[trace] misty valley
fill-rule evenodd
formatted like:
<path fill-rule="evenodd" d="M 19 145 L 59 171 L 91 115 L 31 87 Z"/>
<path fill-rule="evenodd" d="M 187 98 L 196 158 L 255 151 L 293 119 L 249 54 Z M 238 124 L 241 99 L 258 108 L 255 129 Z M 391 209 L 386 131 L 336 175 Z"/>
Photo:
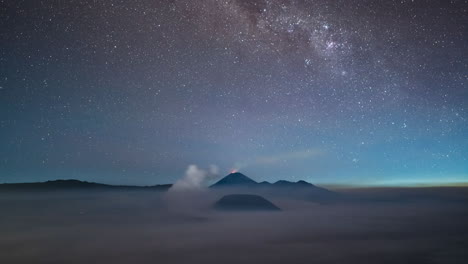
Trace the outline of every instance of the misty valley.
<path fill-rule="evenodd" d="M 468 190 L 464 188 L 375 188 L 328 190 L 303 181 L 297 182 L 280 181 L 273 184 L 256 182 L 241 173 L 232 173 L 206 189 L 173 191 L 171 186 L 155 188 L 131 188 L 104 186 L 98 187 L 78 181 L 48 182 L 54 188 L 46 188 L 46 184 L 32 186 L 0 185 L 0 209 L 2 213 L 0 220 L 0 263 L 464 263 L 468 256 L 466 250 L 468 243 Z"/>

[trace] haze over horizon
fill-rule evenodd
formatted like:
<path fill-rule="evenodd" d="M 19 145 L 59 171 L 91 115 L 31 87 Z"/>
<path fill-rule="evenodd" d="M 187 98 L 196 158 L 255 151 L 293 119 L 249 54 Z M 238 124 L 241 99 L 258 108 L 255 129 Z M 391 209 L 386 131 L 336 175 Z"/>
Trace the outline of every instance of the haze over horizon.
<path fill-rule="evenodd" d="M 333 190 L 363 188 L 389 188 L 400 187 L 404 188 L 406 187 L 410 188 L 431 187 L 468 187 L 468 181 L 459 181 L 455 180 L 451 181 L 447 181 L 435 180 L 431 182 L 424 180 L 417 181 L 417 180 L 377 182 L 357 183 L 340 183 L 328 182 L 316 183 L 301 179 L 297 180 L 288 180 L 280 179 L 272 181 L 257 179 L 255 177 L 252 179 L 258 183 L 271 183 L 271 184 L 284 181 L 289 182 L 304 182 L 312 184 L 331 189 Z M 74 182 L 78 183 L 82 182 L 87 183 L 95 183 L 113 186 L 144 187 L 163 185 L 172 185 L 176 184 L 185 178 L 183 175 L 182 177 L 174 182 L 146 184 L 123 184 L 104 182 L 89 181 L 71 178 L 55 178 L 42 181 L 20 182 L 13 181 L 11 182 L 0 182 L 0 185 L 5 184 L 39 183 L 54 182 Z M 227 175 L 218 175 L 208 180 L 201 182 L 199 187 L 204 189 L 235 172 L 232 172 Z"/>
<path fill-rule="evenodd" d="M 467 12 L 466 1 L 410 1 L 334 0 L 314 1 L 292 0 L 198 0 L 81 1 L 3 1 L 0 11 L 1 42 L 0 55 L 0 182 L 33 182 L 57 179 L 74 179 L 111 184 L 142 185 L 173 183 L 182 178 L 189 165 L 194 164 L 203 169 L 215 164 L 222 176 L 236 169 L 258 181 L 305 180 L 314 184 L 401 186 L 426 185 L 455 185 L 468 182 L 468 67 Z"/>

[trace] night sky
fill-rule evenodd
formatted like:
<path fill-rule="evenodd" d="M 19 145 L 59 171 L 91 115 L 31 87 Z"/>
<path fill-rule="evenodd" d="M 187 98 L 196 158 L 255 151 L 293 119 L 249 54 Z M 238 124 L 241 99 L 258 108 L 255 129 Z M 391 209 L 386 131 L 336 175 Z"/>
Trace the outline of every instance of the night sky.
<path fill-rule="evenodd" d="M 320 184 L 390 185 L 468 183 L 468 1 L 283 0 L 189 0 L 77 1 L 1 0 L 0 8 L 0 182 L 25 182 L 69 178 L 115 184 L 153 184 L 175 182 L 191 163 L 205 168 L 212 164 L 218 166 L 222 176 L 235 168 L 256 180 L 304 180 Z"/>

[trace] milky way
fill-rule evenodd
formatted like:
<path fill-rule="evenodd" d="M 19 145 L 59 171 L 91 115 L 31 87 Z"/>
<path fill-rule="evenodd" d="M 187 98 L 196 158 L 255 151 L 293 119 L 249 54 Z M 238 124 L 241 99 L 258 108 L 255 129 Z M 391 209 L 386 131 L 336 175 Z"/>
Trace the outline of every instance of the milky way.
<path fill-rule="evenodd" d="M 223 172 L 238 169 L 258 180 L 302 179 L 317 183 L 358 184 L 442 184 L 468 181 L 468 87 L 467 82 L 468 42 L 466 38 L 467 1 L 346 1 L 258 0 L 86 1 L 65 2 L 35 1 L 2 1 L 1 15 L 0 102 L 0 182 L 10 182 L 73 178 L 110 183 L 152 184 L 174 181 L 182 176 L 189 164 L 206 167 L 214 163 Z"/>

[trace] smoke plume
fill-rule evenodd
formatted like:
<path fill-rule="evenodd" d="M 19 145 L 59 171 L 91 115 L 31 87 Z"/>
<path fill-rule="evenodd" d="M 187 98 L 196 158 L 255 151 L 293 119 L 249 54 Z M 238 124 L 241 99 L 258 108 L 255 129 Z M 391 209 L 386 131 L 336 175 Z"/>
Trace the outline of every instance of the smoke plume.
<path fill-rule="evenodd" d="M 195 165 L 189 165 L 185 173 L 184 177 L 175 182 L 173 186 L 169 189 L 165 196 L 165 200 L 171 210 L 185 212 L 197 210 L 207 207 L 211 202 L 207 196 L 207 192 L 202 191 L 206 188 L 206 185 L 209 180 L 218 176 L 219 172 L 218 166 L 212 165 L 207 169 L 202 169 Z"/>
<path fill-rule="evenodd" d="M 219 171 L 218 167 L 212 164 L 207 170 L 199 168 L 197 165 L 189 165 L 183 178 L 179 180 L 171 187 L 170 191 L 182 191 L 199 190 L 204 188 L 207 181 L 212 178 L 216 177 L 218 175 Z"/>

